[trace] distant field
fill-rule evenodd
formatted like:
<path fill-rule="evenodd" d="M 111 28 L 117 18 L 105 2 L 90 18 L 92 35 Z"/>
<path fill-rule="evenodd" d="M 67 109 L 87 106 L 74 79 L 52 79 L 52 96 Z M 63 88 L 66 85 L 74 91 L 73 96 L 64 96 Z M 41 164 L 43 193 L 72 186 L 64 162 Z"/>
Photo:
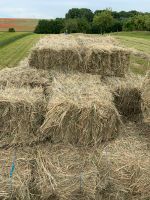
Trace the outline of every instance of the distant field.
<path fill-rule="evenodd" d="M 134 54 L 131 56 L 131 70 L 135 73 L 141 74 L 145 74 L 145 70 L 146 72 L 149 68 L 150 70 L 150 32 L 121 32 L 119 33 L 114 33 L 110 35 L 112 35 L 120 41 L 120 44 L 128 48 L 134 49 L 138 51 L 139 51 L 139 53 L 138 55 Z"/>
<path fill-rule="evenodd" d="M 6 18 L 0 18 L 0 31 L 8 31 L 9 28 L 15 28 L 16 31 L 34 31 L 35 28 L 38 22 L 38 19 L 17 19 L 13 18 L 15 19 L 10 18 L 12 19 Z"/>
<path fill-rule="evenodd" d="M 44 35 L 38 35 L 33 33 L 25 32 L 8 33 L 4 32 L 0 32 L 0 69 L 7 67 L 12 67 L 16 66 L 19 62 L 21 60 L 26 57 L 29 53 L 34 44 L 41 38 L 39 37 L 44 37 Z M 120 43 L 122 45 L 136 50 L 140 53 L 138 55 L 134 54 L 131 57 L 131 69 L 134 73 L 141 74 L 145 74 L 145 73 L 149 68 L 150 70 L 150 33 L 148 32 L 121 32 L 123 33 L 118 33 L 112 34 Z"/>

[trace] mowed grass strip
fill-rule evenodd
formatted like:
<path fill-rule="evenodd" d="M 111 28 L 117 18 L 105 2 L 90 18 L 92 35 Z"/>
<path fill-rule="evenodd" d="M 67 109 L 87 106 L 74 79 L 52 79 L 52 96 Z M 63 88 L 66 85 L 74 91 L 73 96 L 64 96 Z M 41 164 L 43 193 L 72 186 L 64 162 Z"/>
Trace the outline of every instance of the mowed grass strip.
<path fill-rule="evenodd" d="M 124 36 L 125 38 L 125 36 L 130 37 L 136 38 L 134 37 L 139 38 L 146 39 L 150 40 L 150 32 L 148 31 L 143 32 L 145 31 L 134 31 L 132 32 L 124 32 L 112 33 L 112 35 Z"/>
<path fill-rule="evenodd" d="M 136 50 L 140 52 L 141 52 L 141 57 L 140 54 L 136 56 L 137 55 L 132 55 L 131 58 L 131 71 L 137 74 L 145 75 L 146 71 L 150 69 L 150 55 L 149 57 L 149 58 L 147 57 L 150 53 L 150 32 L 121 32 L 119 33 L 113 33 L 112 35 L 119 40 L 120 44 L 128 48 L 131 48 Z M 147 56 L 145 57 L 143 57 L 143 53 L 146 54 Z"/>
<path fill-rule="evenodd" d="M 19 62 L 20 61 L 26 57 L 29 53 L 34 44 L 40 39 L 41 35 L 33 34 L 29 34 L 31 35 L 28 35 L 9 44 L 0 49 L 0 69 L 7 67 L 12 67 L 16 66 Z"/>
<path fill-rule="evenodd" d="M 122 43 L 123 44 L 130 48 L 134 48 L 140 51 L 150 54 L 150 38 L 149 40 L 147 39 L 145 39 L 138 38 L 134 37 L 136 38 L 124 36 L 117 36 L 117 37 Z"/>
<path fill-rule="evenodd" d="M 5 46 L 17 40 L 27 36 L 28 35 L 32 34 L 30 33 L 26 33 L 28 32 L 24 33 L 25 32 L 21 33 L 17 32 L 18 33 L 11 33 L 8 32 L 4 33 L 0 35 L 0 49 Z"/>

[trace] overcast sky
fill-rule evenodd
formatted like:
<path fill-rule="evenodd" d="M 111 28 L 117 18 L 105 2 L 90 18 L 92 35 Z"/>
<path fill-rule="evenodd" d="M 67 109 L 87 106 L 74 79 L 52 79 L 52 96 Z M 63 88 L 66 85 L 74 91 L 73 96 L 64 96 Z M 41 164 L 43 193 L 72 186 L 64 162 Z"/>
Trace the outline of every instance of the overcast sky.
<path fill-rule="evenodd" d="M 4 17 L 4 18 L 8 17 L 31 18 L 49 18 L 64 17 L 66 12 L 71 8 L 89 8 L 94 11 L 98 9 L 112 8 L 112 9 L 117 11 L 124 10 L 128 11 L 131 10 L 146 11 L 150 12 L 150 0 L 98 0 L 0 0 L 0 17 Z"/>

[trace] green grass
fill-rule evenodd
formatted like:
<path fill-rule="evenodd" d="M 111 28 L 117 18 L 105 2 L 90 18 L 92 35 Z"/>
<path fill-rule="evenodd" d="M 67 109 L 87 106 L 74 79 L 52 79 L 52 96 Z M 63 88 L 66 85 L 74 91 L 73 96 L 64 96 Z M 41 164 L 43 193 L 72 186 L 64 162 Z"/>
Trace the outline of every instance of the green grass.
<path fill-rule="evenodd" d="M 30 33 L 11 33 L 7 32 L 7 33 L 0 35 L 0 48 L 5 46 L 11 43 L 16 41 L 17 40 L 27 36 L 28 35 L 32 34 Z"/>
<path fill-rule="evenodd" d="M 12 35 L 7 34 L 9 33 L 2 34 L 1 32 L 0 37 L 0 41 L 3 41 L 3 46 L 0 47 L 0 69 L 7 67 L 12 67 L 16 66 L 19 62 L 21 60 L 26 57 L 29 53 L 34 44 L 38 41 L 41 36 L 42 35 L 39 35 L 31 33 L 16 33 Z"/>
<path fill-rule="evenodd" d="M 150 40 L 150 32 L 146 31 L 148 32 L 142 32 L 138 31 L 140 32 L 132 31 L 134 32 L 124 32 L 112 33 L 112 35 L 116 35 L 117 37 L 117 35 L 121 36 L 134 37 L 139 38 L 146 39 Z"/>
<path fill-rule="evenodd" d="M 150 70 L 150 32 L 121 32 L 119 33 L 112 33 L 113 36 L 119 40 L 120 44 L 128 48 L 131 48 L 139 51 L 140 53 L 141 51 L 141 57 L 139 54 L 138 56 L 134 55 L 131 56 L 131 67 L 130 65 L 131 71 L 132 71 L 137 74 L 141 74 L 144 75 L 149 68 Z M 143 58 L 143 54 L 146 54 L 146 57 Z"/>
<path fill-rule="evenodd" d="M 130 67 L 132 72 L 136 74 L 145 75 L 146 73 L 150 68 L 150 60 L 149 60 L 145 58 L 146 59 L 136 56 L 132 55 L 131 58 L 131 67 Z"/>

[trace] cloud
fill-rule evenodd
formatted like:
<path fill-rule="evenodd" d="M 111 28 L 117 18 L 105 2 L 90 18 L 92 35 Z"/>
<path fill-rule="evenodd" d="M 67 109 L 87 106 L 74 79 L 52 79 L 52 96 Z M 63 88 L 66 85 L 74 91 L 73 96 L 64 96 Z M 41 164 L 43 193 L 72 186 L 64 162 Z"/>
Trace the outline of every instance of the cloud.
<path fill-rule="evenodd" d="M 53 17 L 46 13 L 34 10 L 35 9 L 28 9 L 20 7 L 2 7 L 4 8 L 0 8 L 0 12 L 3 18 L 4 17 L 10 17 L 14 18 L 12 17 L 19 18 L 39 18 L 37 19 L 44 18 L 50 18 L 52 19 Z"/>
<path fill-rule="evenodd" d="M 134 10 L 145 11 L 149 11 L 150 5 L 150 0 L 120 0 L 107 0 L 103 1 L 95 0 L 47 0 L 24 0 L 26 1 L 18 0 L 0 0 L 0 17 L 9 17 L 30 18 L 49 18 L 64 17 L 66 12 L 70 9 L 74 7 L 78 7 L 79 8 L 83 7 L 85 8 L 89 8 L 94 11 L 98 9 L 104 9 L 110 7 L 114 10 Z"/>

